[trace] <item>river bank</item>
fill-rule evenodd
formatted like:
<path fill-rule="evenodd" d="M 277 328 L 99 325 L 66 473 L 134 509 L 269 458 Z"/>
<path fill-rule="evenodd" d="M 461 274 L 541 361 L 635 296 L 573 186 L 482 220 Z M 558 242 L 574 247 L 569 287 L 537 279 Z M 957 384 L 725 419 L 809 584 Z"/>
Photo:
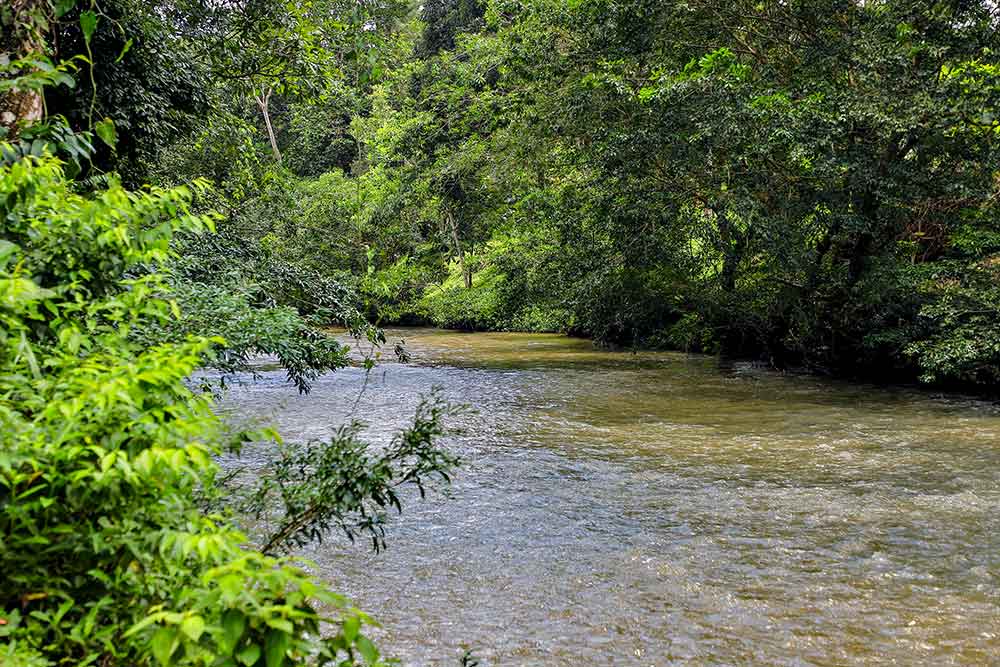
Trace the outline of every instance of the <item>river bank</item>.
<path fill-rule="evenodd" d="M 861 366 L 849 372 L 843 370 L 839 371 L 803 364 L 777 364 L 776 360 L 755 356 L 731 355 L 717 352 L 711 353 L 678 347 L 661 337 L 629 345 L 612 342 L 601 342 L 583 332 L 569 332 L 552 329 L 533 330 L 529 329 L 499 329 L 438 326 L 428 319 L 414 317 L 382 324 L 387 331 L 441 331 L 461 335 L 532 335 L 555 336 L 577 341 L 585 341 L 596 350 L 614 353 L 663 353 L 686 354 L 715 358 L 723 366 L 751 366 L 759 369 L 788 375 L 821 378 L 832 383 L 861 384 L 888 389 L 900 389 L 925 393 L 931 396 L 951 396 L 959 399 L 1000 401 L 1000 386 L 957 382 L 922 383 L 915 380 L 911 373 L 897 370 L 893 372 L 879 366 Z M 343 329 L 330 329 L 342 333 Z"/>

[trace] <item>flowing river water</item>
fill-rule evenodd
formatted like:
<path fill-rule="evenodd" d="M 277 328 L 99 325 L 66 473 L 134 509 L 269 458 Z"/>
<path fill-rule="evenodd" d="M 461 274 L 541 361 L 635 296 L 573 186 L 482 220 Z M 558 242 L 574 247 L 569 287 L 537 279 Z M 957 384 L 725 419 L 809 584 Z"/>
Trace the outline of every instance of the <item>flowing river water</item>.
<path fill-rule="evenodd" d="M 403 665 L 457 665 L 467 647 L 489 666 L 692 665 L 1000 665 L 1000 410 L 984 402 L 782 374 L 702 356 L 601 351 L 585 341 L 552 335 L 472 334 L 417 329 L 388 331 L 390 342 L 405 339 L 411 362 L 386 361 L 373 370 L 362 393 L 365 371 L 355 367 L 321 377 L 309 396 L 299 397 L 280 370 L 262 370 L 260 380 L 234 386 L 222 407 L 231 419 L 263 418 L 291 441 L 323 438 L 353 415 L 369 422 L 368 439 L 385 442 L 411 418 L 421 395 L 439 386 L 447 398 L 476 408 L 455 420 L 466 432 L 447 443 L 465 459 L 448 496 L 411 501 L 390 527 L 388 551 L 377 555 L 335 537 L 305 552 L 320 576 L 383 624 L 375 634 L 384 652 L 399 657 Z M 267 453 L 250 449 L 249 461 Z"/>

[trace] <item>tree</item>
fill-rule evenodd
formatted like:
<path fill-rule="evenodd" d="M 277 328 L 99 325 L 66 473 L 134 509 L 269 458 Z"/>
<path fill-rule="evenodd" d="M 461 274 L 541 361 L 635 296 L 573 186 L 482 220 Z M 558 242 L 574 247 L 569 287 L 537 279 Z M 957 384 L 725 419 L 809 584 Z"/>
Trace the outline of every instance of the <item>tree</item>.
<path fill-rule="evenodd" d="M 282 529 L 274 535 L 243 535 L 223 494 L 214 454 L 236 450 L 249 438 L 280 440 L 270 430 L 228 436 L 212 409 L 212 392 L 188 382 L 198 367 L 212 363 L 238 369 L 251 351 L 274 351 L 287 362 L 290 378 L 304 388 L 317 371 L 343 364 L 344 348 L 306 325 L 300 309 L 251 302 L 247 293 L 222 292 L 190 280 L 177 254 L 178 240 L 202 237 L 221 219 L 194 206 L 209 197 L 209 183 L 128 191 L 115 174 L 74 183 L 53 149 L 91 160 L 90 137 L 60 125 L 61 144 L 39 139 L 24 145 L 45 124 L 20 118 L 18 144 L 0 143 L 0 529 L 0 566 L 6 574 L 0 583 L 0 660 L 5 664 L 198 665 L 383 664 L 375 647 L 361 631 L 369 619 L 275 553 L 323 536 L 332 528 L 370 532 L 377 546 L 384 544 L 383 514 L 402 507 L 398 487 L 411 483 L 422 491 L 458 462 L 436 445 L 447 409 L 438 402 L 425 403 L 391 451 L 373 456 L 359 438 L 356 425 L 328 443 L 315 443 L 307 450 L 291 446 L 251 494 L 273 512 L 276 489 L 297 492 L 282 497 Z M 41 90 L 65 70 L 28 69 L 15 81 L 26 90 Z M 301 297 L 309 287 L 295 268 L 277 267 L 272 278 Z M 327 317 L 341 295 L 322 283 L 324 299 L 309 306 Z M 177 299 L 193 292 L 201 311 L 183 310 Z M 113 123 L 94 127 L 114 149 Z M 233 341 L 213 336 L 221 319 Z M 320 466 L 303 480 L 301 470 Z M 268 554 L 251 547 L 256 539 Z"/>
<path fill-rule="evenodd" d="M 42 90 L 37 77 L 20 76 L 40 69 L 45 72 L 50 72 L 54 69 L 48 59 L 48 53 L 45 37 L 54 21 L 65 11 L 64 3 L 53 4 L 50 0 L 12 0 L 11 4 L 0 11 L 0 71 L 7 76 L 14 75 L 14 81 L 6 81 L 4 86 L 0 88 L 0 128 L 8 135 L 15 135 L 20 126 L 33 123 L 42 119 L 45 105 Z"/>
<path fill-rule="evenodd" d="M 456 36 L 462 32 L 475 32 L 485 12 L 485 3 L 480 0 L 430 0 L 421 4 L 421 18 L 424 24 L 422 39 L 418 51 L 425 56 L 432 56 L 443 50 L 452 50 L 455 46 Z"/>
<path fill-rule="evenodd" d="M 310 599 L 345 606 L 288 565 L 240 549 L 245 540 L 219 517 L 201 516 L 194 503 L 197 488 L 215 477 L 210 455 L 218 446 L 220 432 L 206 396 L 192 393 L 183 382 L 209 350 L 210 340 L 191 338 L 180 343 L 143 347 L 128 339 L 131 328 L 170 317 L 169 303 L 157 297 L 163 281 L 157 274 L 128 278 L 137 266 L 164 261 L 172 232 L 207 228 L 211 220 L 186 213 L 188 193 L 182 190 L 130 194 L 115 185 L 91 199 L 75 195 L 56 160 L 28 158 L 0 168 L 4 223 L 0 236 L 2 319 L 0 359 L 4 380 L 0 411 L 4 444 L 0 461 L 0 522 L 5 536 L 0 555 L 5 574 L 0 590 L 8 657 L 16 664 L 52 664 L 49 659 L 78 663 L 193 664 L 211 656 L 266 655 L 273 665 L 319 650 L 328 655 L 363 643 L 356 629 L 361 616 L 346 611 L 338 644 L 304 638 L 317 630 L 320 618 Z"/>

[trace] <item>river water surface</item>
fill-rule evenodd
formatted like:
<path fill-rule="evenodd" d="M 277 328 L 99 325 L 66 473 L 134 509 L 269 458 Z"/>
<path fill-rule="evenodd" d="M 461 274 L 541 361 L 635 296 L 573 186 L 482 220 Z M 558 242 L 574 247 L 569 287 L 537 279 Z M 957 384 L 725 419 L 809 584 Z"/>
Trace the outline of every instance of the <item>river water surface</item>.
<path fill-rule="evenodd" d="M 439 386 L 446 397 L 477 410 L 455 420 L 466 431 L 447 445 L 465 459 L 449 495 L 411 502 L 390 527 L 388 551 L 377 555 L 335 539 L 306 551 L 322 577 L 383 623 L 375 634 L 383 650 L 408 665 L 458 665 L 463 649 L 472 648 L 484 665 L 566 666 L 619 665 L 1000 665 L 1000 411 L 989 404 L 903 389 L 883 389 L 780 374 L 698 355 L 604 352 L 585 341 L 551 335 L 467 334 L 429 330 L 389 330 L 390 343 L 405 338 L 411 363 L 385 362 L 372 371 L 364 391 L 364 370 L 348 369 L 322 377 L 307 397 L 299 397 L 280 371 L 262 370 L 260 381 L 234 387 L 223 408 L 232 419 L 263 418 L 293 442 L 325 437 L 353 414 L 370 423 L 369 439 L 384 442 L 411 418 L 420 396 Z M 250 450 L 250 461 L 267 453 Z"/>

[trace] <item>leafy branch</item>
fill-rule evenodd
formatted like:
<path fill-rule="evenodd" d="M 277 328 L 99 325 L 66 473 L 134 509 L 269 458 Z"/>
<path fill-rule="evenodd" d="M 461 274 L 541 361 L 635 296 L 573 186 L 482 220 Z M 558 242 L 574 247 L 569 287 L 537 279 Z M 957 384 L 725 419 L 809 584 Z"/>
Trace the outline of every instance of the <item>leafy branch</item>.
<path fill-rule="evenodd" d="M 429 489 L 450 483 L 452 472 L 461 460 L 440 446 L 440 439 L 455 431 L 445 426 L 445 419 L 460 412 L 462 408 L 445 402 L 436 390 L 418 405 L 412 424 L 400 432 L 383 452 L 373 453 L 371 447 L 359 438 L 362 427 L 360 421 L 341 427 L 328 442 L 315 442 L 283 448 L 280 455 L 260 477 L 259 483 L 241 508 L 257 520 L 277 514 L 281 517 L 276 528 L 263 538 L 261 552 L 275 555 L 322 539 L 332 530 L 341 530 L 353 543 L 359 535 L 368 535 L 377 553 L 386 547 L 386 523 L 388 510 L 402 511 L 401 487 L 415 486 L 423 499 Z"/>

